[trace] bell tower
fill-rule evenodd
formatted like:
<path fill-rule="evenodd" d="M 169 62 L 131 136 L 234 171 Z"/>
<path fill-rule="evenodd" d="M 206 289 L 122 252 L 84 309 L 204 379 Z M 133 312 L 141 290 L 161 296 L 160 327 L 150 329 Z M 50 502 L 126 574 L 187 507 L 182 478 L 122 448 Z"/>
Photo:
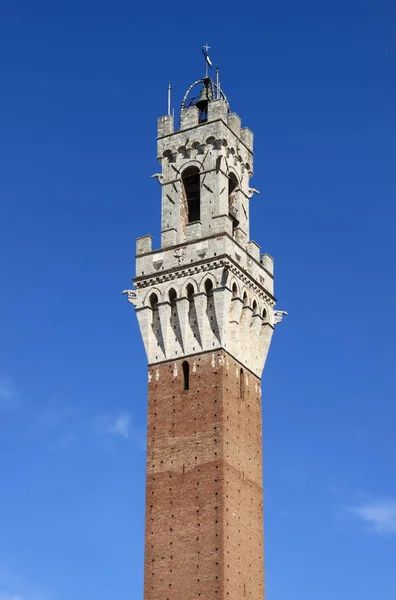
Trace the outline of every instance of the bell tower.
<path fill-rule="evenodd" d="M 250 198 L 256 191 L 250 185 L 253 168 L 253 134 L 231 110 L 227 98 L 218 84 L 206 76 L 191 85 L 182 101 L 179 129 L 175 128 L 173 115 L 168 114 L 158 119 L 157 156 L 162 171 L 154 175 L 160 185 L 162 197 L 161 247 L 153 251 L 151 235 L 137 239 L 135 290 L 127 291 L 129 301 L 134 304 L 148 360 L 148 413 L 144 600 L 264 600 L 264 572 L 262 460 L 261 377 L 275 325 L 284 313 L 275 310 L 273 260 L 269 254 L 263 254 L 249 235 Z"/>

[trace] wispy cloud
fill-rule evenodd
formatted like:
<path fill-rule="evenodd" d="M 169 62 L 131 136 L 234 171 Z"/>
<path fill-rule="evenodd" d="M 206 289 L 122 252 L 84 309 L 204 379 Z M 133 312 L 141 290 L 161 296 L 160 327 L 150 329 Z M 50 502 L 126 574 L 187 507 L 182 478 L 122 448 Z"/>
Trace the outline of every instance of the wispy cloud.
<path fill-rule="evenodd" d="M 4 590 L 0 590 L 0 600 L 25 600 L 21 597 L 23 596 L 16 595 L 8 591 Z"/>
<path fill-rule="evenodd" d="M 19 398 L 19 394 L 13 382 L 10 378 L 0 376 L 0 409 L 8 409 L 13 407 Z M 0 600 L 2 600 L 1 595 Z"/>
<path fill-rule="evenodd" d="M 93 422 L 94 430 L 101 435 L 108 435 L 118 437 L 127 440 L 131 439 L 137 443 L 144 450 L 145 442 L 143 429 L 136 426 L 130 413 L 122 412 L 114 416 L 106 415 L 101 415 L 94 417 Z"/>
<path fill-rule="evenodd" d="M 129 413 L 121 413 L 115 416 L 103 415 L 97 416 L 93 419 L 93 423 L 95 431 L 100 434 L 113 435 L 127 439 L 130 437 L 132 417 Z"/>
<path fill-rule="evenodd" d="M 130 438 L 131 428 L 131 420 L 132 422 L 131 415 L 126 413 L 122 413 L 117 416 L 109 429 L 109 433 L 120 436 L 126 439 Z"/>
<path fill-rule="evenodd" d="M 349 512 L 361 520 L 366 526 L 368 531 L 376 533 L 392 534 L 396 534 L 396 501 L 389 499 L 385 499 L 381 500 L 375 500 L 348 507 Z"/>

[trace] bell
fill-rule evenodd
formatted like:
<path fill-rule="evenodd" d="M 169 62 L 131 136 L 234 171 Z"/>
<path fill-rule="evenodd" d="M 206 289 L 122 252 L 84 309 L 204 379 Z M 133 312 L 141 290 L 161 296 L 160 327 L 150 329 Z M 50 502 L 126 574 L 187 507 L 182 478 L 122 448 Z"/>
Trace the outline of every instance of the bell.
<path fill-rule="evenodd" d="M 203 86 L 202 86 L 199 99 L 196 103 L 197 108 L 202 112 L 205 112 L 207 109 L 208 102 L 213 100 L 213 89 L 211 85 L 210 78 L 204 80 Z"/>

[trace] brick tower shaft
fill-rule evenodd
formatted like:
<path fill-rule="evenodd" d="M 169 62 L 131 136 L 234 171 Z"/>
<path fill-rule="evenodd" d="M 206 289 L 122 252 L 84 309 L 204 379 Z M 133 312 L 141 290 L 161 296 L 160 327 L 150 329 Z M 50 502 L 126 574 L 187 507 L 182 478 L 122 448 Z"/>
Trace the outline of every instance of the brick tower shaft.
<path fill-rule="evenodd" d="M 208 599 L 212 598 L 238 600 L 244 597 L 256 600 L 263 599 L 264 574 L 263 555 L 261 416 L 260 381 L 224 351 L 200 354 L 192 359 L 187 383 L 182 360 L 150 367 L 147 466 L 145 574 L 145 600 L 169 599 L 176 600 Z"/>

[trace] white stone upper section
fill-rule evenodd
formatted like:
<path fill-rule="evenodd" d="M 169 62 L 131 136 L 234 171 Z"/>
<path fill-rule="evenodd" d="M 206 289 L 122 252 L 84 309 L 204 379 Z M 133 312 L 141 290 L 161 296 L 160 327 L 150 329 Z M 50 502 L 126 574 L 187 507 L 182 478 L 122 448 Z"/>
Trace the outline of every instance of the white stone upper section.
<path fill-rule="evenodd" d="M 274 310 L 273 260 L 267 253 L 261 256 L 259 246 L 249 238 L 249 201 L 254 192 L 249 183 L 253 170 L 253 135 L 249 129 L 241 127 L 241 120 L 236 114 L 229 114 L 227 103 L 222 99 L 209 102 L 204 117 L 195 106 L 182 111 L 180 130 L 174 131 L 173 117 L 168 115 L 158 120 L 158 158 L 163 171 L 154 175 L 162 188 L 162 217 L 161 248 L 153 252 L 151 235 L 137 239 L 135 291 L 126 291 L 129 299 L 135 306 L 149 365 L 223 348 L 254 374 L 261 377 L 275 323 L 279 317 Z"/>
<path fill-rule="evenodd" d="M 133 299 L 137 314 L 149 364 L 153 364 L 217 349 L 222 347 L 260 378 L 263 369 L 275 323 L 274 310 L 272 259 L 266 254 L 261 263 L 255 260 L 232 239 L 225 235 L 214 237 L 186 244 L 182 246 L 151 252 L 151 240 L 150 235 L 137 241 L 136 295 Z"/>

